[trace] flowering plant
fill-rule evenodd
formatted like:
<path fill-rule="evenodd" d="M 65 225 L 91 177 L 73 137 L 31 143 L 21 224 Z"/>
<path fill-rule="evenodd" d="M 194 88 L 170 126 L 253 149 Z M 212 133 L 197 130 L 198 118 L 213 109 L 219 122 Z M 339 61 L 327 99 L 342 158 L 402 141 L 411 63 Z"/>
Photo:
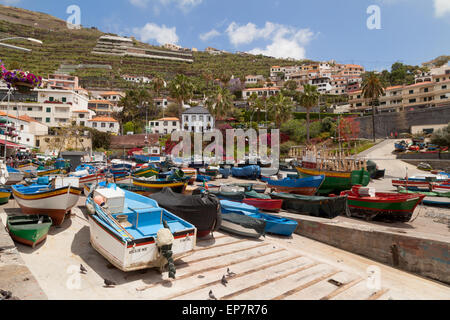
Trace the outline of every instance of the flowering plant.
<path fill-rule="evenodd" d="M 21 83 L 26 84 L 31 87 L 39 87 L 42 82 L 42 77 L 34 75 L 33 73 L 27 71 L 23 71 L 19 69 L 10 71 L 5 68 L 3 64 L 0 59 L 1 69 L 1 73 L 0 80 L 2 77 L 7 84 L 9 89 L 12 86 L 16 87 L 21 85 Z"/>

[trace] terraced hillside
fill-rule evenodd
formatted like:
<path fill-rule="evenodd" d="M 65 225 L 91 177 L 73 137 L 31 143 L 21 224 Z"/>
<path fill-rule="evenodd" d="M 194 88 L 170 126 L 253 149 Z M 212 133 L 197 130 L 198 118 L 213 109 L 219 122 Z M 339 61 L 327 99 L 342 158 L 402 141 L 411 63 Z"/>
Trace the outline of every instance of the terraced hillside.
<path fill-rule="evenodd" d="M 90 53 L 96 44 L 98 38 L 105 34 L 95 28 L 83 28 L 79 30 L 71 30 L 66 27 L 66 22 L 62 20 L 46 14 L 10 7 L 0 6 L 0 38 L 15 36 L 32 37 L 43 41 L 45 45 L 42 46 L 20 40 L 7 42 L 12 44 L 26 46 L 34 51 L 28 53 L 0 47 L 0 57 L 7 66 L 19 66 L 25 70 L 29 70 L 45 77 L 59 69 L 61 64 L 77 65 L 82 64 L 104 64 L 112 66 L 112 70 L 90 68 L 86 69 L 77 69 L 73 74 L 79 76 L 83 86 L 89 89 L 102 88 L 127 88 L 131 84 L 121 79 L 121 75 L 126 74 L 153 76 L 158 74 L 169 80 L 179 72 L 196 78 L 199 83 L 203 81 L 201 76 L 208 70 L 217 78 L 226 73 L 242 78 L 249 74 L 258 74 L 269 75 L 269 68 L 273 65 L 292 65 L 292 61 L 276 59 L 268 57 L 243 54 L 226 54 L 214 56 L 204 52 L 194 52 L 194 64 L 143 58 L 96 55 Z M 135 41 L 135 47 L 164 49 Z"/>

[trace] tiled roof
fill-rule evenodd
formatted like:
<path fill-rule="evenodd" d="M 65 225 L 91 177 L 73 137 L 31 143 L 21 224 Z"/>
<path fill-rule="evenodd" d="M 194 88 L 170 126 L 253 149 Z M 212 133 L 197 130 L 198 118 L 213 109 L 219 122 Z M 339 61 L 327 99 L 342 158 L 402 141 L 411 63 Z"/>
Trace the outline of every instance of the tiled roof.
<path fill-rule="evenodd" d="M 112 103 L 106 100 L 89 100 L 89 103 L 99 103 L 110 104 Z"/>
<path fill-rule="evenodd" d="M 169 117 L 167 118 L 162 118 L 155 121 L 179 121 L 179 119 L 175 117 Z"/>
<path fill-rule="evenodd" d="M 96 117 L 90 120 L 87 121 L 94 122 L 119 122 L 113 118 L 109 117 Z"/>
<path fill-rule="evenodd" d="M 72 112 L 76 113 L 89 113 L 89 111 L 87 110 L 76 110 Z"/>

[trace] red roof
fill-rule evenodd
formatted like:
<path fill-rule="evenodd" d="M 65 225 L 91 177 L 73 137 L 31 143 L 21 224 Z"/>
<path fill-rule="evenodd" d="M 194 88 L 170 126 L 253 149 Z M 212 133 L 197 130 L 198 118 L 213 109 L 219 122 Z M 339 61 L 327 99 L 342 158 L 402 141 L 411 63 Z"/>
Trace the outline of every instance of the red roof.
<path fill-rule="evenodd" d="M 113 118 L 109 117 L 97 117 L 95 118 L 94 118 L 90 120 L 87 121 L 94 122 L 119 122 Z"/>

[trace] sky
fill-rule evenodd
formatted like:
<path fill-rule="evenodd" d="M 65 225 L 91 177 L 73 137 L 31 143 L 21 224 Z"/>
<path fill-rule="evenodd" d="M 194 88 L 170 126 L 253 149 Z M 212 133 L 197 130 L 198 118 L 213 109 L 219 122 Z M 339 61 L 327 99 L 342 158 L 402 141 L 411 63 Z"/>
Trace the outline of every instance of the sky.
<path fill-rule="evenodd" d="M 124 36 L 134 36 L 139 40 L 155 45 L 174 43 L 184 47 L 202 50 L 209 46 L 231 52 L 240 51 L 277 57 L 326 61 L 333 59 L 340 63 L 360 64 L 370 70 L 388 69 L 395 62 L 417 65 L 443 55 L 450 55 L 450 0 L 317 0 L 313 1 L 297 0 L 91 0 L 0 0 L 0 3 L 46 13 L 67 20 L 73 12 L 67 12 L 68 6 L 75 5 L 80 8 L 81 25 Z"/>

